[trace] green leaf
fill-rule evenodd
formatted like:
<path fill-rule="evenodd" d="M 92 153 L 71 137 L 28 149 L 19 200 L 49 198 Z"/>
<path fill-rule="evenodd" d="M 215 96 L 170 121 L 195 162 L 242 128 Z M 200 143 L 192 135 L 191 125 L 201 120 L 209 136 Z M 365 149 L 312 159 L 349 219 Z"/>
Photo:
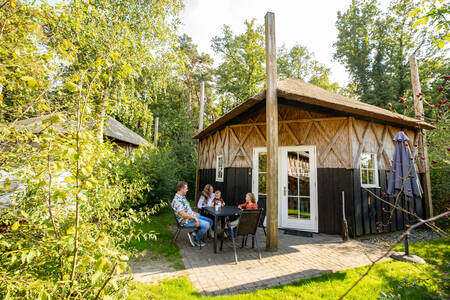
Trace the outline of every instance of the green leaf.
<path fill-rule="evenodd" d="M 15 221 L 11 227 L 11 231 L 15 231 L 19 228 L 20 224 L 17 220 L 16 223 Z"/>
<path fill-rule="evenodd" d="M 22 75 L 21 80 L 25 81 L 30 88 L 37 88 L 39 85 L 38 81 L 34 78 L 30 76 L 23 76 Z"/>
<path fill-rule="evenodd" d="M 79 87 L 75 84 L 71 82 L 67 82 L 65 86 L 66 89 L 70 92 L 76 92 L 78 88 Z"/>
<path fill-rule="evenodd" d="M 98 270 L 98 272 L 97 270 L 91 278 L 91 283 L 94 284 L 97 282 L 98 282 L 101 277 L 103 273 L 101 270 Z"/>
<path fill-rule="evenodd" d="M 26 258 L 26 262 L 29 263 L 30 263 L 35 256 L 35 251 L 31 250 L 28 254 Z"/>

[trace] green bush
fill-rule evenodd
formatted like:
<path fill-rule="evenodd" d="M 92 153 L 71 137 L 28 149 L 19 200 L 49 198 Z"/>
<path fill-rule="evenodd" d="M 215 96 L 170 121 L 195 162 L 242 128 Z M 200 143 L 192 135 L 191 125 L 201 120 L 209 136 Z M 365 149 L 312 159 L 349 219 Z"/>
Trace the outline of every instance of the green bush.
<path fill-rule="evenodd" d="M 147 183 L 147 188 L 144 192 L 129 199 L 122 206 L 123 209 L 136 208 L 151 207 L 170 197 L 174 194 L 177 181 L 183 179 L 178 179 L 178 175 L 179 167 L 177 163 L 175 155 L 171 149 L 167 148 L 160 148 L 149 147 L 142 148 L 134 152 L 128 161 L 125 161 L 120 167 L 122 180 L 131 184 L 142 180 Z"/>

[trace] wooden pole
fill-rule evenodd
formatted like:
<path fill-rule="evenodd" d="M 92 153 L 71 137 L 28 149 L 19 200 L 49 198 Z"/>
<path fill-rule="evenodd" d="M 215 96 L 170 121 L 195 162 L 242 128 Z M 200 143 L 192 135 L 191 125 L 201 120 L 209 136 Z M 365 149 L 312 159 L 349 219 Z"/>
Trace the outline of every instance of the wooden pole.
<path fill-rule="evenodd" d="M 158 136 L 159 122 L 159 117 L 156 117 L 155 119 L 155 123 L 154 138 L 154 144 L 156 148 L 157 145 Z"/>
<path fill-rule="evenodd" d="M 200 101 L 199 122 L 199 131 L 200 133 L 203 129 L 203 125 L 204 105 L 204 96 L 205 92 L 204 90 L 205 88 L 204 81 L 201 82 L 200 97 Z M 196 173 L 196 177 L 195 196 L 195 203 L 197 203 L 199 197 L 200 179 L 200 168 L 199 164 L 200 162 L 200 156 L 199 158 L 200 152 L 200 139 L 198 142 L 198 152 L 197 150 L 198 157 Z"/>
<path fill-rule="evenodd" d="M 199 132 L 203 130 L 203 124 L 204 106 L 204 96 L 205 90 L 204 92 L 205 87 L 204 85 L 204 81 L 201 82 L 200 99 L 200 103 L 199 120 Z"/>
<path fill-rule="evenodd" d="M 267 153 L 267 198 L 266 203 L 267 227 L 266 250 L 275 252 L 278 248 L 278 117 L 277 94 L 277 75 L 276 52 L 275 25 L 274 13 L 268 12 L 265 16 L 265 35 L 266 57 L 266 127 L 267 137 L 266 141 Z"/>
<path fill-rule="evenodd" d="M 431 184 L 429 162 L 427 146 L 426 137 L 426 131 L 421 128 L 422 132 L 419 136 L 418 148 L 419 146 L 421 150 L 418 155 L 424 158 L 422 159 L 423 164 L 423 176 L 424 194 L 426 217 L 427 219 L 433 217 L 432 195 L 431 190 Z M 417 62 L 415 56 L 411 55 L 409 58 L 411 73 L 411 79 L 413 92 L 414 102 L 414 106 L 415 114 L 416 118 L 420 120 L 424 120 L 423 99 L 421 95 L 421 88 L 418 71 Z"/>

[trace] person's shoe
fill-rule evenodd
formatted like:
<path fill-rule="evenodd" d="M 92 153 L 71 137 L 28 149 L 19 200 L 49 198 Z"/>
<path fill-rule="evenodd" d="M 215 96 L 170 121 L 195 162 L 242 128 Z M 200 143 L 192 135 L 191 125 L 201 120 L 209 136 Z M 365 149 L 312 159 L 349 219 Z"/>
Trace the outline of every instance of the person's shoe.
<path fill-rule="evenodd" d="M 193 247 L 195 247 L 196 246 L 194 238 L 193 233 L 189 232 L 187 233 L 189 241 L 192 246 Z"/>
<path fill-rule="evenodd" d="M 193 243 L 194 245 L 200 247 L 204 247 L 206 244 L 204 242 L 200 241 L 195 241 L 194 239 Z"/>

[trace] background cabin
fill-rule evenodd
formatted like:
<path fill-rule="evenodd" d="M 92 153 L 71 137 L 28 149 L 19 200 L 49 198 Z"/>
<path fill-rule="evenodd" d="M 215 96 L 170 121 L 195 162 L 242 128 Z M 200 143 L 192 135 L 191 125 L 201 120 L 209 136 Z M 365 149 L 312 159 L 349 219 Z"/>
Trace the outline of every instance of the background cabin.
<path fill-rule="evenodd" d="M 345 191 L 345 210 L 351 236 L 357 236 L 403 229 L 407 218 L 406 214 L 395 212 L 392 221 L 388 222 L 388 206 L 375 198 L 372 193 L 394 203 L 394 198 L 381 195 L 386 191 L 388 175 L 395 146 L 393 138 L 398 131 L 403 130 L 410 139 L 409 147 L 412 153 L 417 153 L 413 145 L 418 138 L 420 129 L 433 129 L 433 125 L 397 113 L 335 94 L 298 79 L 287 79 L 278 83 L 277 92 L 278 101 L 279 145 L 279 195 L 278 204 L 279 227 L 305 231 L 335 234 L 341 233 L 342 215 L 342 191 Z M 198 164 L 199 190 L 208 182 L 221 191 L 224 199 L 228 205 L 236 205 L 243 202 L 245 193 L 252 191 L 257 196 L 259 206 L 265 208 L 266 178 L 266 138 L 265 91 L 262 91 L 226 114 L 194 137 L 199 140 Z M 421 217 L 425 216 L 425 206 L 423 198 L 416 198 L 411 201 L 401 200 L 401 206 Z M 424 172 L 424 166 L 419 161 L 416 170 L 420 173 Z"/>
<path fill-rule="evenodd" d="M 115 119 L 110 116 L 106 116 L 103 134 L 104 140 L 108 140 L 112 142 L 119 147 L 124 149 L 129 152 L 131 152 L 138 147 L 147 143 L 145 139 Z M 41 130 L 42 121 L 51 116 L 46 114 L 46 116 L 36 117 L 23 120 L 17 122 L 16 125 L 18 127 L 23 127 L 31 129 L 35 133 L 39 133 Z"/>

